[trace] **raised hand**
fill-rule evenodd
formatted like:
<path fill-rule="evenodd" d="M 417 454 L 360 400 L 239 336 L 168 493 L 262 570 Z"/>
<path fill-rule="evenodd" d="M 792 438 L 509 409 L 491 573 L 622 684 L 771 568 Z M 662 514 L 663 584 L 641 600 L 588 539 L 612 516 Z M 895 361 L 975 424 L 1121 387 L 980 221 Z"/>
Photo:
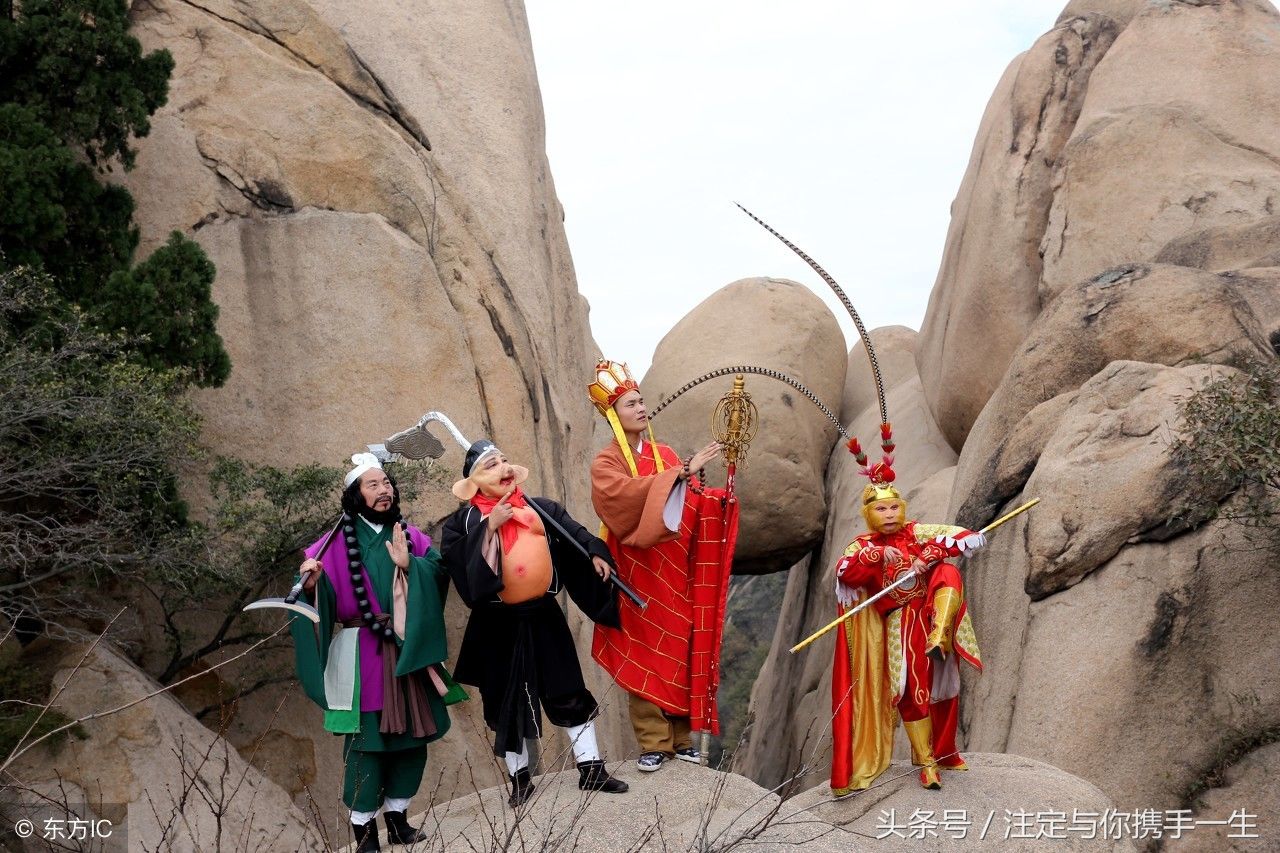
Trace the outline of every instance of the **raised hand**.
<path fill-rule="evenodd" d="M 903 562 L 903 555 L 900 550 L 892 546 L 885 546 L 883 554 L 885 564 L 891 566 L 895 567 L 899 565 Z"/>
<path fill-rule="evenodd" d="M 407 535 L 404 527 L 396 523 L 393 527 L 392 540 L 386 544 L 389 555 L 396 566 L 402 570 L 407 570 L 409 563 L 409 552 Z"/>
<path fill-rule="evenodd" d="M 515 487 L 513 486 L 495 505 L 488 518 L 488 524 L 490 531 L 494 533 L 498 532 L 499 528 L 513 517 L 514 509 L 507 503 L 513 493 Z"/>
<path fill-rule="evenodd" d="M 721 449 L 720 443 L 714 441 L 693 455 L 688 462 L 688 468 L 691 474 L 702 469 L 720 453 Z"/>

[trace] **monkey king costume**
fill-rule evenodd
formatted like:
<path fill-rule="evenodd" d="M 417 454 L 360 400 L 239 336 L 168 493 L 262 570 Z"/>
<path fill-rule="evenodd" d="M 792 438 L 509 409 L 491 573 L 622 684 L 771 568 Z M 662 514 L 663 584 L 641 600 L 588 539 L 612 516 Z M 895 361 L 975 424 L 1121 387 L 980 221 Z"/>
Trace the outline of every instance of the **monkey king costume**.
<path fill-rule="evenodd" d="M 696 761 L 701 757 L 693 747 L 691 729 L 719 733 L 716 699 L 725 601 L 737 532 L 738 504 L 721 489 L 696 489 L 680 478 L 682 463 L 671 448 L 657 443 L 649 426 L 647 440 L 631 448 L 614 406 L 621 397 L 640 388 L 624 365 L 602 359 L 596 366 L 596 380 L 587 387 L 593 404 L 610 423 L 616 440 L 598 453 L 591 466 L 593 504 L 603 523 L 603 535 L 617 563 L 619 576 L 648 603 L 643 610 L 625 598 L 620 603 L 621 627 L 597 624 L 593 640 L 592 656 L 629 695 L 630 716 L 642 754 L 638 763 L 641 770 L 657 770 L 667 757 Z"/>
<path fill-rule="evenodd" d="M 925 574 L 915 576 L 840 625 L 836 643 L 832 689 L 833 717 L 833 750 L 830 786 L 837 797 L 869 786 L 890 764 L 896 713 L 902 720 L 924 788 L 941 788 L 938 768 L 968 770 L 954 743 L 958 718 L 959 660 L 980 670 L 982 666 L 958 568 L 945 560 L 986 544 L 982 534 L 959 527 L 906 520 L 906 502 L 893 486 L 891 429 L 886 422 L 881 428 L 885 457 L 870 467 L 855 437 L 848 445 L 871 482 L 861 493 L 862 512 L 871 530 L 853 540 L 836 566 L 836 595 L 840 614 L 910 573 L 916 559 L 935 566 Z"/>
<path fill-rule="evenodd" d="M 474 441 L 467 452 L 461 478 L 453 487 L 453 494 L 466 503 L 444 523 L 442 554 L 460 596 L 471 611 L 455 671 L 458 681 L 480 689 L 486 723 L 496 734 L 494 752 L 505 757 L 512 786 L 510 803 L 517 807 L 533 794 L 526 739 L 540 737 L 543 709 L 552 723 L 566 729 L 580 773 L 579 789 L 623 793 L 629 786 L 609 776 L 597 745 L 594 721 L 599 706 L 585 685 L 572 636 L 556 596 L 562 585 L 582 611 L 598 624 L 619 625 L 614 588 L 596 574 L 591 557 L 599 557 L 612 567 L 613 561 L 604 543 L 576 522 L 561 505 L 550 499 L 526 496 L 519 487 L 529 474 L 525 467 L 510 464 L 491 440 Z M 504 501 L 514 514 L 493 533 L 487 517 Z"/>
<path fill-rule="evenodd" d="M 428 837 L 406 823 L 405 812 L 422 779 L 427 753 L 426 744 L 443 736 L 451 725 L 446 705 L 467 698 L 442 665 L 447 656 L 442 609 L 448 578 L 428 537 L 419 529 L 400 521 L 398 489 L 388 510 L 378 511 L 367 505 L 361 491 L 361 478 L 369 472 L 382 473 L 377 457 L 363 452 L 352 457 L 355 467 L 346 475 L 340 536 L 318 540 L 306 549 L 307 558 L 317 559 L 323 566 L 311 597 L 320 617 L 317 625 L 296 616 L 292 622 L 298 676 L 308 697 L 324 710 L 324 729 L 344 736 L 345 775 L 343 801 L 352 810 L 351 819 L 360 852 L 378 850 L 377 811 L 383 809 L 391 843 L 410 843 Z M 397 567 L 389 550 L 398 523 L 405 532 L 409 554 L 407 570 Z"/>

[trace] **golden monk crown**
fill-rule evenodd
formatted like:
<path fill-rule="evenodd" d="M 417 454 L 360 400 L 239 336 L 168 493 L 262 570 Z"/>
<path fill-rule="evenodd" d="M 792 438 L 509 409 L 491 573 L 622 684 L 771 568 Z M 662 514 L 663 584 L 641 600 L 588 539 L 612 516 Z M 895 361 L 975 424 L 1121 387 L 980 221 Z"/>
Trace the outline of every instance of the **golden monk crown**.
<path fill-rule="evenodd" d="M 595 381 L 588 385 L 588 392 L 592 402 L 601 414 L 606 414 L 620 397 L 632 390 L 639 390 L 639 386 L 625 363 L 619 363 L 601 357 L 597 362 L 595 369 Z"/>

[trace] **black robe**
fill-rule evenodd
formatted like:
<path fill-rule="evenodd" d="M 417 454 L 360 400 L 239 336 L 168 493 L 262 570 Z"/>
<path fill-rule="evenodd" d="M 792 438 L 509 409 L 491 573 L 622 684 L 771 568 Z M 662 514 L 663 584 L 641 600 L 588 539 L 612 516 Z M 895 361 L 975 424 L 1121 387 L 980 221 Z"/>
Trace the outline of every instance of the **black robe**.
<path fill-rule="evenodd" d="M 579 609 L 593 621 L 615 627 L 620 625 L 615 587 L 597 576 L 591 560 L 544 519 L 550 517 L 591 554 L 615 565 L 606 544 L 573 519 L 561 505 L 547 498 L 528 498 L 541 511 L 554 572 L 547 596 L 511 606 L 497 598 L 504 585 L 500 571 L 495 573 L 482 555 L 487 524 L 479 508 L 465 504 L 444 523 L 440 552 L 459 595 L 471 611 L 454 672 L 454 679 L 480 689 L 486 723 L 496 732 L 495 753 L 520 752 L 523 739 L 541 735 L 541 705 L 550 699 L 582 695 L 594 714 L 594 700 L 586 690 L 572 635 L 555 595 L 562 585 Z"/>

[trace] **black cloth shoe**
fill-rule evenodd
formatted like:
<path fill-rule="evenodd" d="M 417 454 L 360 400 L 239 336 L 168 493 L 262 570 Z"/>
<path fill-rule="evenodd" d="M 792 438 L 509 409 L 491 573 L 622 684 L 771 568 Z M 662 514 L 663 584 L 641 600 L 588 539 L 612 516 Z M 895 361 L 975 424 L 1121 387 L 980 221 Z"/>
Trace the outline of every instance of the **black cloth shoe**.
<path fill-rule="evenodd" d="M 378 826 L 376 817 L 363 825 L 351 824 L 353 836 L 358 844 L 355 853 L 380 853 Z"/>
<path fill-rule="evenodd" d="M 535 787 L 532 781 L 528 768 L 522 768 L 513 775 L 508 776 L 511 782 L 512 792 L 509 798 L 509 805 L 514 808 L 524 804 L 533 794 Z"/>
<path fill-rule="evenodd" d="M 389 843 L 405 845 L 412 844 L 429 840 L 429 836 L 409 823 L 405 812 L 385 811 L 384 816 L 387 827 Z"/>
<path fill-rule="evenodd" d="M 681 749 L 675 750 L 675 758 L 688 762 L 699 764 L 701 763 L 701 753 L 695 748 L 691 746 Z"/>
<path fill-rule="evenodd" d="M 653 772 L 659 770 L 667 757 L 663 752 L 653 751 L 644 753 L 637 759 L 637 768 L 643 772 Z"/>
<path fill-rule="evenodd" d="M 607 771 L 605 764 L 602 760 L 590 760 L 577 763 L 580 774 L 579 789 L 584 790 L 600 791 L 606 793 L 623 793 L 629 790 L 628 784 L 611 776 Z"/>

